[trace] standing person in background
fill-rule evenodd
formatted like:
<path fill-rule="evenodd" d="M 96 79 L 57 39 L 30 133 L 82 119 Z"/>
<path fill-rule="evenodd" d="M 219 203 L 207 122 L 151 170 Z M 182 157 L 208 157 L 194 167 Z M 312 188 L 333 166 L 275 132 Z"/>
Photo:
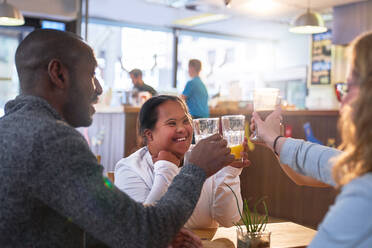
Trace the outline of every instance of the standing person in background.
<path fill-rule="evenodd" d="M 148 92 L 153 96 L 157 94 L 157 91 L 152 87 L 144 83 L 143 79 L 142 78 L 142 71 L 139 69 L 134 69 L 129 72 L 134 88 L 138 90 L 139 92 L 144 91 Z"/>
<path fill-rule="evenodd" d="M 193 119 L 200 118 L 204 118 L 209 117 L 208 98 L 208 93 L 206 88 L 204 84 L 201 80 L 199 76 L 202 66 L 201 61 L 192 58 L 189 62 L 189 69 L 188 67 L 189 74 L 192 79 L 186 83 L 186 85 L 181 97 L 183 98 L 187 105 L 190 113 Z"/>

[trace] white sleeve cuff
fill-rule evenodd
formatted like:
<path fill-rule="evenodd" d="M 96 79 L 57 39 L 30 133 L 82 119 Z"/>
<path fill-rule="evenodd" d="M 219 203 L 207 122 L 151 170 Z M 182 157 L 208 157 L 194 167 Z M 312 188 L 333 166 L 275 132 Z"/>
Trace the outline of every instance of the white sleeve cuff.
<path fill-rule="evenodd" d="M 179 173 L 179 167 L 175 164 L 171 162 L 164 160 L 158 160 L 154 165 L 154 171 L 155 177 L 157 176 L 161 176 L 165 181 L 169 186 L 175 176 Z"/>

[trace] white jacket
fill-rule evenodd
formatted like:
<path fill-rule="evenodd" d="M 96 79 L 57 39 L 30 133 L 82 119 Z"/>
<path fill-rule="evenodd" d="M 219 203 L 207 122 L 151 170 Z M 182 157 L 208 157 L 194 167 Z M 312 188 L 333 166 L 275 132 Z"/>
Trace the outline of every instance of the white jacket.
<path fill-rule="evenodd" d="M 121 159 L 115 166 L 115 185 L 134 199 L 145 204 L 153 204 L 161 198 L 167 190 L 171 183 L 174 177 L 178 174 L 180 169 L 174 164 L 168 161 L 161 160 L 153 164 L 151 155 L 145 146 L 126 158 Z M 236 200 L 230 189 L 225 184 L 230 185 L 238 197 L 239 206 L 242 210 L 242 204 L 239 175 L 243 169 L 227 166 L 206 180 L 202 189 L 201 195 L 192 215 L 185 226 L 189 228 L 200 228 L 217 227 L 219 223 L 222 226 L 229 227 L 240 220 Z"/>

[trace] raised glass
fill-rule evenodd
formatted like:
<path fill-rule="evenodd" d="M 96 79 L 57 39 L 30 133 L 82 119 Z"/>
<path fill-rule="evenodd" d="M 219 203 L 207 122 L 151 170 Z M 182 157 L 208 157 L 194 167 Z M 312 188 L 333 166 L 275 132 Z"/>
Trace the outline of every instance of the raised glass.
<path fill-rule="evenodd" d="M 202 139 L 206 138 L 214 134 L 219 132 L 220 123 L 219 118 L 200 118 L 198 119 L 194 119 L 193 122 L 195 141 L 197 143 Z"/>
<path fill-rule="evenodd" d="M 241 158 L 241 154 L 240 153 L 244 150 L 242 145 L 244 141 L 245 131 L 245 116 L 243 115 L 225 115 L 227 116 L 222 116 L 221 120 L 222 124 L 222 130 L 224 139 L 227 140 L 229 146 L 231 150 L 231 154 L 235 155 L 235 159 L 239 159 Z"/>
<path fill-rule="evenodd" d="M 263 121 L 273 110 L 274 112 L 275 108 L 279 102 L 279 89 L 275 88 L 261 88 L 259 89 L 255 89 L 253 95 L 253 107 L 254 111 L 258 113 Z M 251 139 L 251 140 L 256 141 L 260 141 L 260 138 L 257 134 L 257 126 Z"/>

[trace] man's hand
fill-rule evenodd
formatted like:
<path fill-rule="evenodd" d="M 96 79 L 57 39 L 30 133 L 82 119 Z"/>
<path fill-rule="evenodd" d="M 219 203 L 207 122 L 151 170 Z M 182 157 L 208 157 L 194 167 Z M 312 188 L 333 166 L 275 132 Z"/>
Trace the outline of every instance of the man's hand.
<path fill-rule="evenodd" d="M 273 147 L 273 143 L 275 138 L 280 134 L 281 122 L 282 118 L 281 113 L 281 109 L 279 105 L 271 114 L 267 116 L 267 117 L 264 122 L 256 112 L 252 113 L 251 123 L 250 127 L 253 133 L 254 129 L 258 132 L 257 134 L 266 144 L 268 146 L 271 148 Z"/>
<path fill-rule="evenodd" d="M 201 239 L 190 230 L 189 230 L 185 228 L 181 228 L 180 232 L 179 232 L 173 240 L 169 248 L 203 248 Z"/>
<path fill-rule="evenodd" d="M 176 155 L 171 152 L 167 151 L 160 151 L 158 154 L 154 155 L 152 155 L 152 158 L 154 165 L 157 161 L 161 160 L 165 160 L 175 164 L 179 167 L 180 165 L 180 161 L 181 161 Z"/>
<path fill-rule="evenodd" d="M 246 136 L 244 139 L 243 146 L 244 150 L 241 153 L 241 158 L 240 160 L 236 160 L 229 165 L 236 168 L 243 168 L 248 167 L 251 163 L 248 159 L 248 150 L 249 150 L 248 146 L 248 142 Z"/>
<path fill-rule="evenodd" d="M 230 148 L 227 147 L 227 141 L 223 139 L 220 134 L 215 134 L 207 138 L 200 140 L 193 149 L 190 156 L 189 162 L 202 168 L 205 172 L 207 177 L 212 175 L 225 166 L 232 163 L 234 160 L 234 155 L 230 155 Z"/>

